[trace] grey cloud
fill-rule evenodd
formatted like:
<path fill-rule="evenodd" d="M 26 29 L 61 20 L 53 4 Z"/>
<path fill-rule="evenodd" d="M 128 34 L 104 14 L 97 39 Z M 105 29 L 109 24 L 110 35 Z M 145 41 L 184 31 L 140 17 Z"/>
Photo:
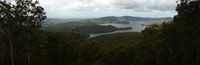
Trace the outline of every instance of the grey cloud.
<path fill-rule="evenodd" d="M 174 11 L 175 9 L 175 5 L 169 5 L 167 6 L 152 6 L 148 8 L 154 10 L 167 11 Z"/>
<path fill-rule="evenodd" d="M 14 1 L 16 0 L 4 0 L 10 2 Z"/>
<path fill-rule="evenodd" d="M 40 1 L 40 5 L 44 7 L 48 17 L 55 17 L 59 18 L 72 17 L 90 17 L 94 16 L 96 17 L 103 16 L 107 16 L 122 15 L 120 16 L 127 15 L 146 16 L 152 16 L 152 14 L 155 16 L 173 16 L 174 14 L 176 4 L 173 3 L 176 3 L 176 0 L 38 0 Z M 5 0 L 8 1 L 14 2 L 16 0 Z M 158 11 L 160 12 L 157 12 Z"/>
<path fill-rule="evenodd" d="M 143 10 L 147 10 L 151 11 L 155 10 L 162 11 L 174 11 L 176 6 L 176 0 L 159 0 L 161 1 L 157 0 L 141 0 L 141 2 L 139 2 L 136 0 L 123 0 L 125 1 L 122 0 L 121 1 L 117 1 L 113 3 L 113 5 L 123 9 L 130 9 L 138 11 L 139 9 Z"/>
<path fill-rule="evenodd" d="M 129 1 L 116 1 L 112 4 L 115 6 L 126 9 L 134 9 L 140 6 L 140 4 L 132 1 L 131 2 Z"/>

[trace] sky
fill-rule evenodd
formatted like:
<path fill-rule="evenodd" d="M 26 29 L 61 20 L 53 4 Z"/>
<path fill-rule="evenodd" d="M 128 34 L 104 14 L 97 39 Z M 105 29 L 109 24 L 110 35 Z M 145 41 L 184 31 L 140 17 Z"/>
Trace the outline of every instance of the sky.
<path fill-rule="evenodd" d="M 175 11 L 176 5 L 176 0 L 39 0 L 40 4 L 40 5 L 44 7 L 47 14 L 48 18 L 95 18 L 107 16 L 130 16 L 147 17 L 172 17 L 178 13 Z M 11 1 L 13 0 L 8 0 Z"/>

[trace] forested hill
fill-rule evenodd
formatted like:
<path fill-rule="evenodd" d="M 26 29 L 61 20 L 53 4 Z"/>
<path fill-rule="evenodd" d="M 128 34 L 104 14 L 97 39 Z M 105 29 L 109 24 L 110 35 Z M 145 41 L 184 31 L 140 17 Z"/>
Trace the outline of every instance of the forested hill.
<path fill-rule="evenodd" d="M 123 16 L 119 17 L 113 16 L 109 16 L 105 17 L 97 18 L 97 20 L 110 21 L 117 21 L 119 19 L 125 19 L 129 21 L 145 21 L 158 20 L 169 20 L 169 21 L 173 19 L 170 17 L 156 18 L 142 17 L 128 16 Z"/>
<path fill-rule="evenodd" d="M 117 31 L 122 30 L 128 30 L 132 29 L 131 25 L 130 27 L 122 28 L 118 28 L 114 26 L 110 25 L 106 26 L 99 25 L 102 24 L 130 24 L 130 22 L 141 21 L 171 21 L 172 18 L 167 17 L 165 18 L 148 18 L 142 17 L 126 16 L 119 17 L 113 16 L 108 16 L 106 17 L 95 18 L 89 19 L 60 19 L 50 18 L 44 21 L 43 25 L 42 26 L 45 31 L 58 32 L 70 32 L 74 29 L 77 29 L 82 33 L 86 35 L 88 35 L 92 33 L 94 34 L 95 33 L 105 33 Z"/>
<path fill-rule="evenodd" d="M 120 33 L 105 35 L 89 39 L 81 34 L 78 30 L 74 30 L 69 32 L 53 32 L 47 31 L 42 28 L 42 21 L 47 17 L 45 11 L 43 7 L 38 5 L 38 1 L 28 0 L 17 0 L 15 4 L 0 0 L 0 65 L 200 65 L 200 17 L 200 0 L 181 0 L 177 1 L 177 6 L 176 8 L 177 14 L 172 21 L 168 22 L 164 22 L 161 24 L 156 24 L 148 25 L 145 29 L 138 33 L 139 32 Z M 112 17 L 108 20 L 112 22 Z M 105 20 L 107 21 L 107 17 Z"/>
<path fill-rule="evenodd" d="M 110 48 L 114 46 L 121 45 L 123 45 L 125 43 L 131 43 L 137 41 L 139 39 L 140 33 L 138 32 L 125 32 L 123 33 L 118 33 L 110 34 L 99 36 L 92 38 L 88 39 L 88 41 L 92 41 L 97 43 L 96 44 L 102 48 Z"/>
<path fill-rule="evenodd" d="M 160 20 L 171 21 L 172 19 L 172 17 L 167 17 L 155 18 L 143 17 L 129 16 L 123 16 L 119 17 L 115 16 L 105 16 L 107 17 L 94 18 L 80 19 L 63 19 L 53 18 L 49 18 L 45 20 L 44 19 L 44 23 L 58 23 L 69 22 L 78 21 L 82 22 L 87 21 L 92 21 L 98 23 L 125 23 L 125 24 L 129 22 L 127 21 L 149 21 Z"/>

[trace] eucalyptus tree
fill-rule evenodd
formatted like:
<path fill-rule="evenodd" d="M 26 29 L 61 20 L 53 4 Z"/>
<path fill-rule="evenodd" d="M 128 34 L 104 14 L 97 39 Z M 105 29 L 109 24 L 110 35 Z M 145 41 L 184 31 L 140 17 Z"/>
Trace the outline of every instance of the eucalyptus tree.
<path fill-rule="evenodd" d="M 152 63 L 153 61 L 153 65 L 199 65 L 200 63 L 200 33 L 200 0 L 178 0 L 176 10 L 178 14 L 177 14 L 171 22 L 160 24 L 162 25 L 154 25 L 146 28 L 141 34 L 142 39 L 141 40 L 143 44 L 143 47 L 141 48 L 147 48 L 146 51 L 144 51 L 141 57 L 145 58 L 148 60 L 143 62 L 148 62 Z"/>
<path fill-rule="evenodd" d="M 18 43 L 26 44 L 29 45 L 25 48 L 27 48 L 28 52 L 30 52 L 30 49 L 29 49 L 31 41 L 32 36 L 30 35 L 34 34 L 34 32 L 40 31 L 41 23 L 42 20 L 46 19 L 46 14 L 43 7 L 39 6 L 39 2 L 36 0 L 37 1 L 27 0 L 16 0 L 15 3 L 12 3 L 5 1 L 0 0 L 0 28 L 3 32 L 4 33 L 3 37 L 7 39 L 3 41 L 7 41 L 5 42 L 9 43 L 10 51 L 10 56 L 12 65 L 14 65 L 14 57 L 13 52 L 14 54 L 14 50 L 13 46 L 17 44 L 15 43 L 20 40 L 23 41 Z M 29 65 L 30 63 L 30 56 L 31 55 L 27 54 L 28 62 Z"/>
<path fill-rule="evenodd" d="M 200 64 L 199 60 L 200 62 L 200 33 L 199 35 L 200 31 L 200 0 L 180 0 L 178 3 L 176 10 L 178 13 L 179 14 L 174 17 L 174 21 L 173 22 L 175 26 L 173 27 L 178 31 L 175 33 L 180 33 L 178 34 L 177 35 L 177 41 L 180 45 L 181 46 L 180 49 L 182 50 L 180 50 L 183 56 L 183 58 L 181 58 L 183 63 L 187 65 L 198 65 Z"/>

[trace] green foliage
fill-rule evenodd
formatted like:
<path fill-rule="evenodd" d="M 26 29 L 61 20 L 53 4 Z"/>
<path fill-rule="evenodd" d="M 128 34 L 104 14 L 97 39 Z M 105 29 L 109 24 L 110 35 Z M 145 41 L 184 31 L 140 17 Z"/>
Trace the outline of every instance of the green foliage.
<path fill-rule="evenodd" d="M 97 37 L 89 39 L 81 34 L 77 29 L 73 29 L 73 31 L 67 33 L 61 32 L 44 32 L 40 29 L 41 21 L 46 17 L 42 7 L 38 6 L 38 2 L 33 2 L 30 0 L 18 0 L 15 6 L 6 2 L 0 1 L 0 51 L 0 64 L 3 65 L 49 65 L 199 65 L 200 63 L 200 34 L 199 36 L 200 30 L 200 25 L 199 21 L 200 11 L 200 0 L 179 0 L 177 8 L 178 13 L 171 22 L 165 22 L 161 24 L 154 24 L 149 26 L 144 30 L 140 33 L 136 32 L 122 33 L 110 34 Z M 108 20 L 112 21 L 112 19 L 108 19 Z"/>
<path fill-rule="evenodd" d="M 89 39 L 89 41 L 93 41 L 99 43 L 98 45 L 103 48 L 108 48 L 112 47 L 116 45 L 117 46 L 118 45 L 122 45 L 128 43 L 137 41 L 140 35 L 140 33 L 138 32 L 127 32 L 125 33 L 121 33 L 109 34 L 96 37 Z"/>
<path fill-rule="evenodd" d="M 168 23 L 164 23 L 160 25 L 153 25 L 146 28 L 141 34 L 141 39 L 140 43 L 143 45 L 140 47 L 146 48 L 142 53 L 141 59 L 137 59 L 139 60 L 143 60 L 144 61 L 140 61 L 138 65 L 142 65 L 140 63 L 148 63 L 144 65 L 146 65 L 150 64 L 157 65 L 199 65 L 200 62 L 199 57 L 200 47 L 199 42 L 200 38 L 199 37 L 199 23 L 200 19 L 199 18 L 200 14 L 199 9 L 200 11 L 199 5 L 200 7 L 200 1 L 198 0 L 193 1 L 191 0 L 180 0 L 176 10 L 178 11 L 178 15 L 175 16 L 173 21 Z"/>
<path fill-rule="evenodd" d="M 37 44 L 40 43 L 40 37 L 38 36 L 41 31 L 40 29 L 41 25 L 41 21 L 45 19 L 46 18 L 44 10 L 45 9 L 38 5 L 39 4 L 38 1 L 33 2 L 32 0 L 17 0 L 16 3 L 17 4 L 12 4 L 9 2 L 4 1 L 0 1 L 0 26 L 1 26 L 0 28 L 2 32 L 1 33 L 4 38 L 3 41 L 7 44 L 9 44 L 10 50 L 10 56 L 12 65 L 17 64 L 23 65 L 24 64 L 30 65 L 31 63 L 31 59 L 34 48 L 37 47 Z M 19 58 L 23 58 L 23 60 L 16 60 Z M 17 61 L 24 61 L 24 63 L 21 63 Z M 19 55 L 17 54 L 21 54 L 22 55 L 14 57 L 16 56 L 14 55 Z M 20 53 L 25 53 L 23 54 Z M 25 60 L 26 59 L 28 60 Z"/>

